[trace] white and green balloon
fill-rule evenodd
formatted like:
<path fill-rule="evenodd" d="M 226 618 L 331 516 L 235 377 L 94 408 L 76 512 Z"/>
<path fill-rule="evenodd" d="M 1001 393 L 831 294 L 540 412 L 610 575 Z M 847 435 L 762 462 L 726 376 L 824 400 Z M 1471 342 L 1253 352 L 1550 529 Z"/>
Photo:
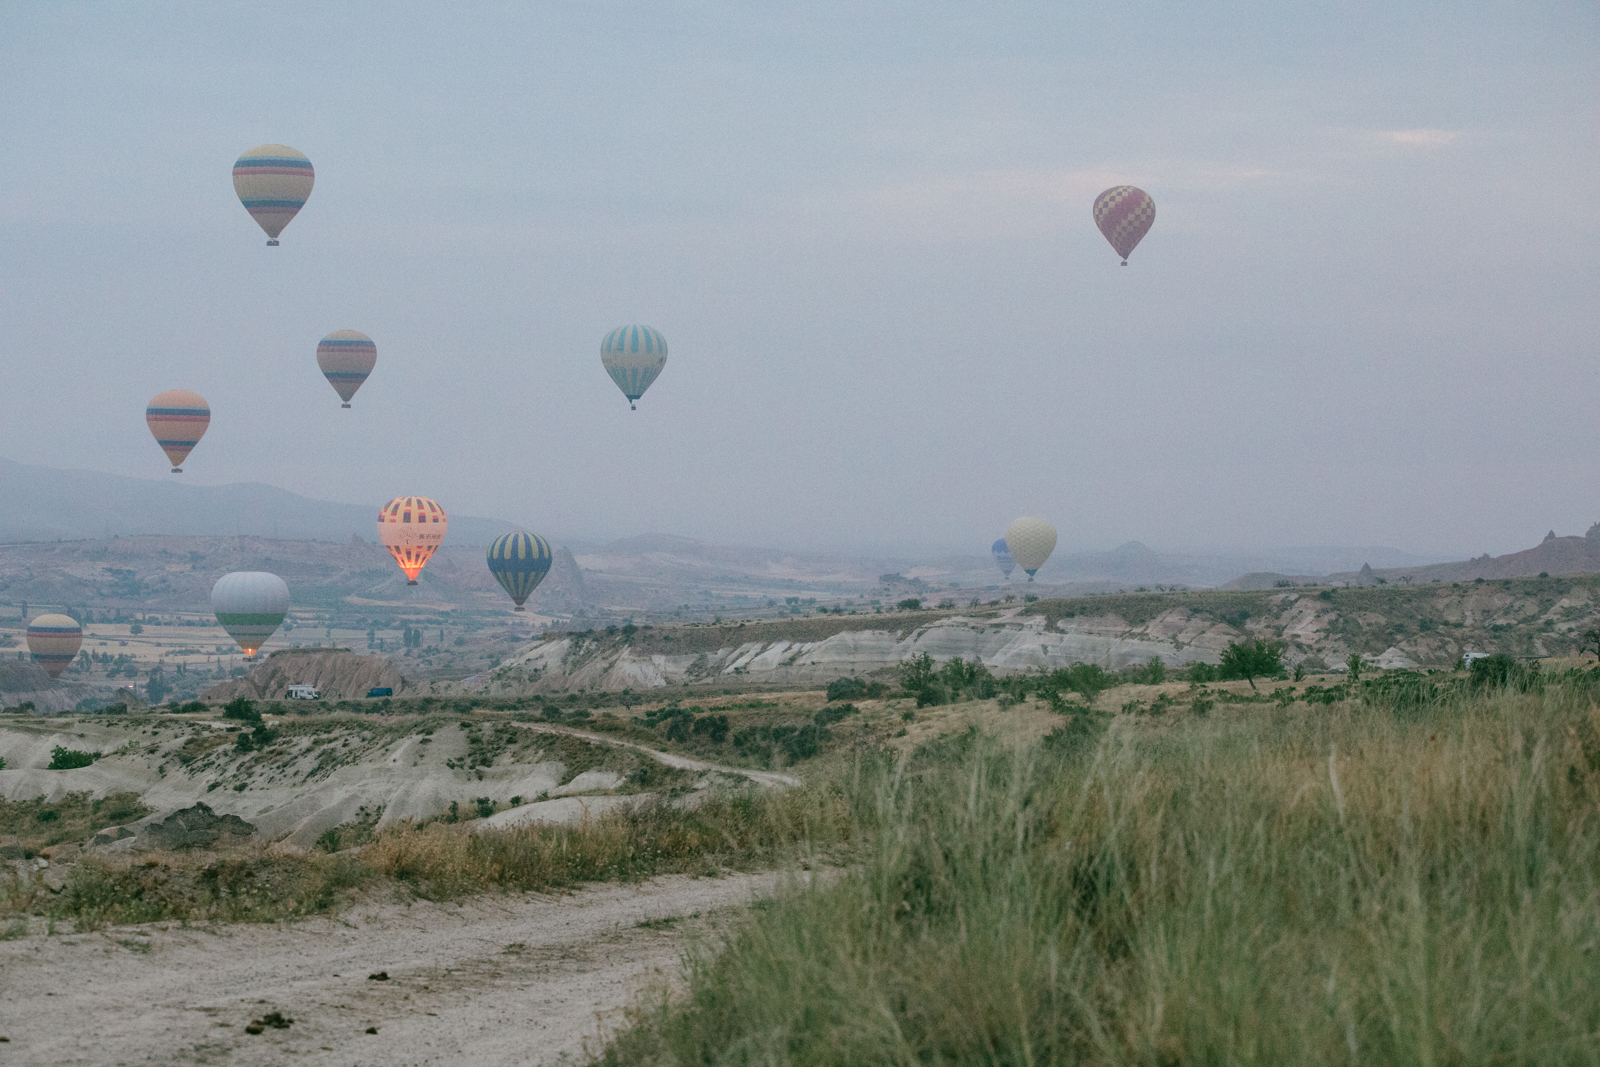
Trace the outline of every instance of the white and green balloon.
<path fill-rule="evenodd" d="M 1032 582 L 1036 572 L 1047 561 L 1057 544 L 1057 532 L 1052 524 L 1042 519 L 1031 517 L 1023 517 L 1015 520 L 1007 529 L 1004 540 L 1016 564 L 1024 569 Z"/>
<path fill-rule="evenodd" d="M 285 582 L 277 575 L 266 572 L 232 572 L 219 579 L 213 588 L 211 598 L 213 609 L 220 625 L 252 659 L 283 621 L 289 608 L 289 591 Z"/>

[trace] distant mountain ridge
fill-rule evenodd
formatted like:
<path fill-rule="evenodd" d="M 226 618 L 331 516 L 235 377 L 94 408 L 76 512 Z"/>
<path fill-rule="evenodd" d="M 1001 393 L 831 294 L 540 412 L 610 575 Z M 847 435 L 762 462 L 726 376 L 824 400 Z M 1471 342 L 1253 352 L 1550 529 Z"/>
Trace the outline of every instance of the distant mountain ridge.
<path fill-rule="evenodd" d="M 291 540 L 349 541 L 353 533 L 373 539 L 377 509 L 385 501 L 375 500 L 368 505 L 320 501 L 263 483 L 238 483 L 222 486 L 198 486 L 79 470 L 59 470 L 0 459 L 0 543 L 90 539 L 147 534 L 188 536 L 241 535 Z M 501 534 L 517 528 L 502 520 L 451 514 L 449 540 L 455 546 L 484 546 Z"/>
<path fill-rule="evenodd" d="M 1318 576 L 1264 572 L 1246 574 L 1223 585 L 1224 589 L 1264 589 L 1286 584 L 1350 585 L 1361 586 L 1405 582 L 1409 583 L 1485 580 L 1556 575 L 1600 573 L 1600 523 L 1596 523 L 1582 536 L 1557 536 L 1552 529 L 1539 545 L 1533 548 L 1496 557 L 1486 554 L 1470 560 L 1415 566 L 1376 568 L 1364 564 L 1360 569 Z"/>

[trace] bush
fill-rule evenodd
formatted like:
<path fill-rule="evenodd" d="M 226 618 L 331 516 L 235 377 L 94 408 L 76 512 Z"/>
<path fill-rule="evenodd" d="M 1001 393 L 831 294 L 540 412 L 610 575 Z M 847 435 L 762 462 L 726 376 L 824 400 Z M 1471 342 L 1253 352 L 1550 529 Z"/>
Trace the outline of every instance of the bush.
<path fill-rule="evenodd" d="M 917 598 L 907 598 L 898 602 L 896 606 L 900 610 L 920 610 L 922 606 L 921 600 Z"/>
<path fill-rule="evenodd" d="M 253 701 L 241 696 L 225 704 L 221 713 L 222 718 L 250 722 L 260 722 L 261 716 Z"/>
<path fill-rule="evenodd" d="M 1472 661 L 1468 682 L 1474 690 L 1503 689 L 1518 691 L 1537 689 L 1540 670 L 1538 661 L 1520 661 L 1508 655 L 1499 653 Z"/>
<path fill-rule="evenodd" d="M 1267 678 L 1278 677 L 1284 673 L 1282 658 L 1285 646 L 1277 642 L 1270 642 L 1260 638 L 1236 643 L 1230 642 L 1220 658 L 1219 671 L 1221 679 L 1245 679 L 1255 689 L 1255 677 Z"/>
<path fill-rule="evenodd" d="M 868 682 L 855 677 L 841 677 L 830 683 L 826 691 L 826 698 L 830 703 L 843 700 L 876 699 L 884 695 L 888 690 L 887 686 L 879 682 Z"/>
<path fill-rule="evenodd" d="M 53 770 L 60 770 L 81 768 L 91 766 L 100 756 L 99 752 L 91 753 L 79 750 L 69 750 L 62 746 L 54 746 L 52 753 L 52 759 L 47 768 Z"/>

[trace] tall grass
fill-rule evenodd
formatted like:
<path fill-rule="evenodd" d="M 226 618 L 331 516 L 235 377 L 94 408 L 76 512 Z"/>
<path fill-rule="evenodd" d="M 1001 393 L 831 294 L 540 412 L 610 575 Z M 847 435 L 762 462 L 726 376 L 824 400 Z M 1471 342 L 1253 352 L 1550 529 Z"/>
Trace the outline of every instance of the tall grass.
<path fill-rule="evenodd" d="M 687 992 L 643 1009 L 604 1055 L 606 1064 L 1600 1064 L 1600 719 L 1588 682 L 1427 702 L 1260 710 L 1155 729 L 1126 722 L 1076 754 L 1005 750 L 981 738 L 896 764 L 865 763 L 856 817 L 861 861 L 838 880 L 793 886 L 774 907 L 753 913 L 724 946 L 690 960 Z"/>

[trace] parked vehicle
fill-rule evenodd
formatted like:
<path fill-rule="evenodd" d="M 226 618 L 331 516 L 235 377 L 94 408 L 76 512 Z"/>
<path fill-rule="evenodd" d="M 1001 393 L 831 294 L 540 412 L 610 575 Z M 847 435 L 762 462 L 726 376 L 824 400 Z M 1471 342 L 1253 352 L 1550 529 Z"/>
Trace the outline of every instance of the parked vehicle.
<path fill-rule="evenodd" d="M 367 692 L 366 697 L 371 698 L 392 697 L 393 693 L 392 687 L 373 687 Z"/>
<path fill-rule="evenodd" d="M 321 694 L 319 689 L 315 685 L 300 684 L 287 686 L 287 699 L 296 699 L 315 700 L 320 698 Z"/>

